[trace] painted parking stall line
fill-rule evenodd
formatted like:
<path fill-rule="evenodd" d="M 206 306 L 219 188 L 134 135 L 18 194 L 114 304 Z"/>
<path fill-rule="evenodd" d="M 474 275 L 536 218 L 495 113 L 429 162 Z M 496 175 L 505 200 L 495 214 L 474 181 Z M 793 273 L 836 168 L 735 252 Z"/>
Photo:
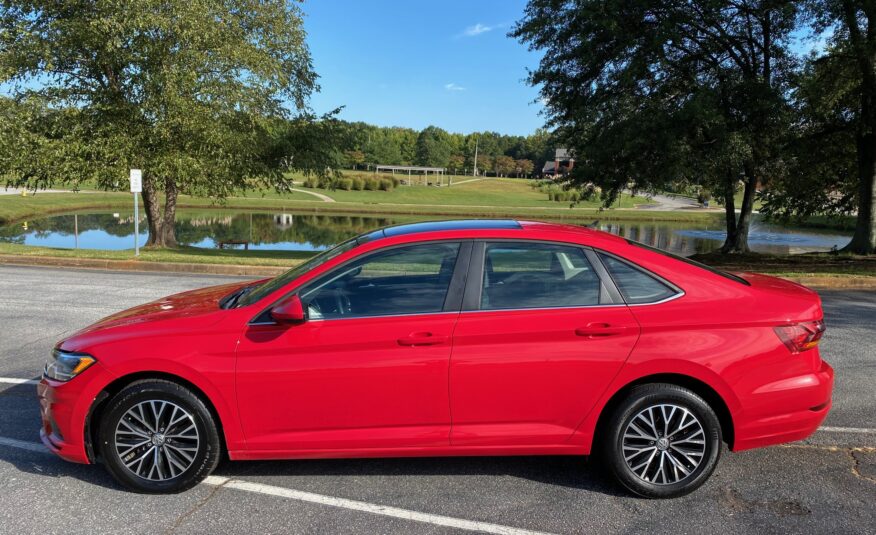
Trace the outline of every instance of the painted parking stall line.
<path fill-rule="evenodd" d="M 548 535 L 547 533 L 522 529 L 503 525 L 460 519 L 452 517 L 419 512 L 400 508 L 312 493 L 281 487 L 216 476 L 210 476 L 204 480 L 204 484 L 220 486 L 225 489 L 232 489 L 340 508 L 352 510 L 434 525 L 464 530 L 501 535 Z"/>
<path fill-rule="evenodd" d="M 7 384 L 36 384 L 40 381 L 32 379 L 26 379 L 6 377 L 0 377 L 0 383 Z"/>
<path fill-rule="evenodd" d="M 300 501 L 367 513 L 462 530 L 500 535 L 551 535 L 550 533 L 529 530 L 503 525 L 432 514 L 394 507 L 296 490 L 282 487 L 251 482 L 219 476 L 208 476 L 203 482 L 203 484 L 291 500 Z M 50 455 L 52 454 L 40 443 L 0 437 L 0 445 Z"/>

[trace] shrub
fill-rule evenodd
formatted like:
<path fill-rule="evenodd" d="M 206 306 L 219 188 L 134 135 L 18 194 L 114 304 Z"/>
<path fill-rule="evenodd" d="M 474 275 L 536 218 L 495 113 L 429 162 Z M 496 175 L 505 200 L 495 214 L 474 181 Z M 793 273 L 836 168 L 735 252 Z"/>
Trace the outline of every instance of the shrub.
<path fill-rule="evenodd" d="M 393 187 L 393 181 L 390 179 L 380 179 L 379 182 L 378 186 L 381 191 L 388 191 L 392 189 Z"/>
<path fill-rule="evenodd" d="M 335 181 L 335 188 L 341 190 L 348 191 L 352 189 L 352 179 L 346 178 L 340 178 Z"/>
<path fill-rule="evenodd" d="M 375 191 L 378 189 L 378 181 L 373 178 L 369 178 L 364 181 L 364 190 Z"/>
<path fill-rule="evenodd" d="M 362 178 L 358 176 L 357 176 L 352 179 L 352 190 L 358 191 L 362 190 L 364 186 L 364 182 Z"/>
<path fill-rule="evenodd" d="M 392 177 L 391 179 L 393 188 L 394 187 L 398 187 L 400 184 L 400 179 L 396 178 L 397 177 Z"/>

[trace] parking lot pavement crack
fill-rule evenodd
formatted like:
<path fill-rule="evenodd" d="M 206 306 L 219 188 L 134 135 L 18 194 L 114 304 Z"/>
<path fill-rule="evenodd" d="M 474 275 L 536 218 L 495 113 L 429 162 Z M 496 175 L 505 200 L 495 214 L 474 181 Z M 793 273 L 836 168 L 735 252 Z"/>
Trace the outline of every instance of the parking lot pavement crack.
<path fill-rule="evenodd" d="M 191 517 L 208 503 L 221 491 L 228 481 L 227 479 L 212 488 L 206 497 L 205 497 L 188 510 L 180 515 L 168 529 L 163 532 L 166 535 L 174 533 L 182 524 L 185 520 Z"/>
<path fill-rule="evenodd" d="M 862 473 L 861 468 L 861 460 L 859 455 L 867 453 L 861 452 L 857 452 L 851 450 L 848 452 L 852 460 L 853 465 L 852 468 L 852 472 L 857 478 L 876 484 L 876 478 Z"/>
<path fill-rule="evenodd" d="M 842 452 L 848 455 L 852 463 L 851 472 L 856 478 L 871 483 L 876 484 L 876 477 L 865 474 L 861 471 L 861 462 L 860 455 L 872 454 L 876 454 L 876 447 L 858 447 L 836 446 L 817 445 L 807 444 L 787 444 L 778 446 L 783 448 L 798 449 L 810 449 L 834 452 Z"/>

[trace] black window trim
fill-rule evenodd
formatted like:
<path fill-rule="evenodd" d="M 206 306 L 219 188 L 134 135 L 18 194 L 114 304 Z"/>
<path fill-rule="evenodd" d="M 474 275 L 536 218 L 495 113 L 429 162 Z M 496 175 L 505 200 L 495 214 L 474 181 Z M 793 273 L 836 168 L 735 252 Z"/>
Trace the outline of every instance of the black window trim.
<path fill-rule="evenodd" d="M 270 317 L 270 311 L 282 301 L 293 295 L 297 295 L 304 287 L 323 276 L 343 269 L 350 264 L 376 254 L 395 249 L 437 243 L 459 243 L 459 248 L 453 273 L 442 310 L 437 312 L 416 313 L 408 314 L 390 314 L 367 316 L 356 316 L 333 318 L 308 319 L 307 321 L 332 321 L 357 319 L 402 317 L 458 313 L 461 309 L 466 280 L 469 270 L 469 265 L 472 257 L 471 253 L 474 239 L 449 238 L 401 243 L 379 248 L 353 257 L 332 268 L 316 278 L 297 285 L 277 299 L 273 301 L 258 313 L 248 322 L 247 326 L 275 326 L 280 325 Z"/>
<path fill-rule="evenodd" d="M 617 287 L 591 247 L 582 244 L 561 241 L 519 238 L 481 238 L 474 241 L 468 269 L 468 284 L 466 284 L 462 305 L 462 312 L 505 312 L 574 309 L 606 307 L 632 306 L 625 303 Z M 481 295 L 483 288 L 483 278 L 485 266 L 485 251 L 487 243 L 504 243 L 528 244 L 536 243 L 576 248 L 581 249 L 592 266 L 600 281 L 600 303 L 591 305 L 582 305 L 547 307 L 537 307 L 498 309 L 481 309 Z M 603 304 L 603 287 L 606 291 L 605 296 L 606 302 Z"/>
<path fill-rule="evenodd" d="M 614 253 L 600 249 L 592 248 L 597 254 L 595 255 L 616 289 L 617 289 L 627 306 L 647 306 L 660 304 L 677 299 L 685 295 L 685 291 L 677 285 L 661 276 L 633 262 Z M 633 269 L 638 271 L 659 281 L 675 292 L 673 295 L 659 300 L 641 303 L 627 303 L 623 296 L 619 291 L 619 287 L 607 267 L 602 262 L 600 255 L 608 256 L 613 258 Z"/>

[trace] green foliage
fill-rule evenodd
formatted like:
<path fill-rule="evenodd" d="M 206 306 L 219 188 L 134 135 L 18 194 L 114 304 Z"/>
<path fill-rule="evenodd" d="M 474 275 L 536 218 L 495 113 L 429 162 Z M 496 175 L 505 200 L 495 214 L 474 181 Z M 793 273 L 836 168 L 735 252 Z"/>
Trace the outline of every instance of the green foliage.
<path fill-rule="evenodd" d="M 741 177 L 746 183 L 746 195 L 738 221 L 729 194 L 727 251 L 745 251 L 755 185 L 784 173 L 781 151 L 789 128 L 789 78 L 795 64 L 788 50 L 791 32 L 799 20 L 796 2 L 744 0 L 731 3 L 714 0 L 641 2 L 589 0 L 572 1 L 529 0 L 523 19 L 513 28 L 512 35 L 544 54 L 538 68 L 531 73 L 529 81 L 541 87 L 549 123 L 558 126 L 556 138 L 576 156 L 573 178 L 580 186 L 592 183 L 603 186 L 605 202 L 609 205 L 624 188 L 658 188 L 677 181 L 711 184 L 730 194 Z"/>
<path fill-rule="evenodd" d="M 447 167 L 453 150 L 451 136 L 445 131 L 437 127 L 429 126 L 420 133 L 417 139 L 416 148 L 417 164 L 422 166 L 437 167 Z"/>
<path fill-rule="evenodd" d="M 39 103 L 44 110 L 68 110 L 70 127 L 62 133 L 63 147 L 54 158 L 37 159 L 41 172 L 4 171 L 7 179 L 28 187 L 44 187 L 54 180 L 74 183 L 85 176 L 110 189 L 126 181 L 128 168 L 144 169 L 144 200 L 149 218 L 150 243 L 173 246 L 173 213 L 178 192 L 206 195 L 220 200 L 255 183 L 287 190 L 290 186 L 282 172 L 289 169 L 325 173 L 324 150 L 311 154 L 291 148 L 290 141 L 301 140 L 303 132 L 322 134 L 331 124 L 312 126 L 316 119 L 305 113 L 291 124 L 281 121 L 289 115 L 286 102 L 301 112 L 316 83 L 298 6 L 282 0 L 255 3 L 244 0 L 190 2 L 184 1 L 131 0 L 124 2 L 97 1 L 89 7 L 45 0 L 4 0 L 0 7 L 0 83 L 13 84 L 20 99 Z M 164 217 L 159 214 L 158 193 L 163 190 L 166 198 Z"/>

